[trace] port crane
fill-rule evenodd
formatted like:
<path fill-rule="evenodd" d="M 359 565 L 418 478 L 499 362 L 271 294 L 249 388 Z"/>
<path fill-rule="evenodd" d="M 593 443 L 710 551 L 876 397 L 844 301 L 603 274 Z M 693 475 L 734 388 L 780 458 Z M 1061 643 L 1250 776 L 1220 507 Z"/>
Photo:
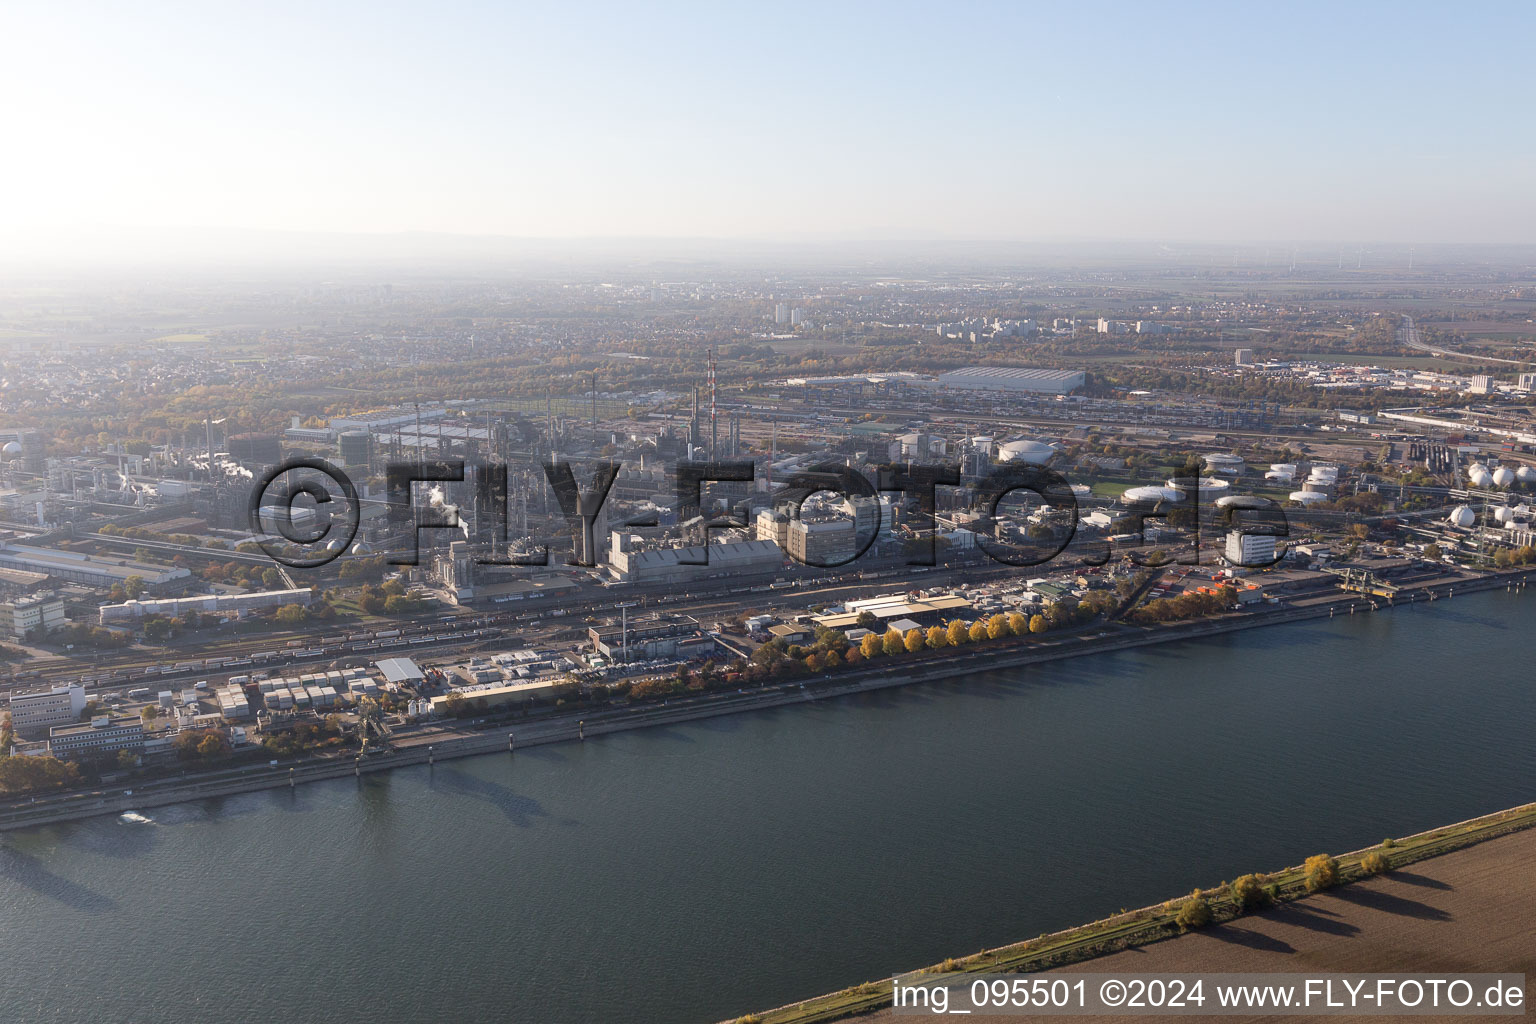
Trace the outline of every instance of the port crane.
<path fill-rule="evenodd" d="M 1391 600 L 1401 588 L 1381 578 L 1368 570 L 1357 568 L 1336 568 L 1328 567 L 1325 571 L 1340 577 L 1338 585 L 1342 590 Z"/>

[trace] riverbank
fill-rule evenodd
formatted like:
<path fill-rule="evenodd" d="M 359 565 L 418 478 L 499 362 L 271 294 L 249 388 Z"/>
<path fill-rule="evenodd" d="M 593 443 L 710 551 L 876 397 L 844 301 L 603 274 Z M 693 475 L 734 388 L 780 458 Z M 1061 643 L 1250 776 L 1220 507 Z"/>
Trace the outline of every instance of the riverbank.
<path fill-rule="evenodd" d="M 531 720 L 481 733 L 446 731 L 407 736 L 395 752 L 363 759 L 327 759 L 271 768 L 265 765 L 203 774 L 192 778 L 125 786 L 121 791 L 61 795 L 30 803 L 14 803 L 0 812 L 0 832 L 197 800 L 347 777 L 461 757 L 503 752 L 513 748 L 573 741 L 626 730 L 646 728 L 863 693 L 973 673 L 1011 670 L 1093 654 L 1115 652 L 1250 629 L 1357 613 L 1447 599 L 1447 590 L 1457 595 L 1512 586 L 1529 578 L 1530 569 L 1412 587 L 1393 606 L 1352 595 L 1313 598 L 1310 603 L 1183 624 L 1150 627 L 1116 626 L 1113 633 L 1071 634 L 1000 649 L 990 647 L 962 648 L 956 653 L 887 663 L 810 682 L 738 694 L 718 694 L 669 700 L 666 704 L 629 706 Z M 893 673 L 886 666 L 902 665 L 904 670 Z"/>
<path fill-rule="evenodd" d="M 1297 950 L 1277 935 L 1266 935 L 1262 921 L 1294 922 L 1314 900 L 1339 900 L 1357 908 L 1383 905 L 1406 916 L 1430 921 L 1451 919 L 1398 895 L 1389 900 L 1353 894 L 1358 889 L 1380 892 L 1395 878 L 1424 886 L 1425 873 L 1401 873 L 1406 866 L 1498 841 L 1509 844 L 1478 862 L 1475 869 L 1487 887 L 1483 902 L 1503 915 L 1512 935 L 1528 936 L 1522 905 L 1536 906 L 1536 894 L 1523 867 L 1536 857 L 1536 804 L 1527 804 L 1337 856 L 1341 886 L 1315 893 L 1306 888 L 1304 866 L 1292 866 L 1263 877 L 1277 888 L 1267 910 L 1247 915 L 1233 899 L 1226 884 L 1205 892 L 1213 914 L 1209 925 L 1192 931 L 1180 927 L 1175 919 L 1184 896 L 1074 928 L 914 971 L 941 979 L 953 975 L 953 990 L 968 989 L 968 975 L 1076 970 L 1089 961 L 1094 972 L 1234 972 L 1289 969 L 1282 961 L 1255 965 L 1250 957 L 1231 955 L 1236 948 L 1289 955 Z M 1401 922 L 1392 921 L 1391 947 L 1383 949 L 1378 934 L 1376 960 L 1356 949 L 1347 963 L 1337 951 L 1331 959 L 1309 958 L 1309 969 L 1368 971 L 1448 968 L 1460 971 L 1521 972 L 1530 965 L 1509 957 L 1487 959 L 1503 947 L 1490 947 L 1487 940 L 1499 931 L 1480 924 L 1464 929 L 1457 946 L 1435 962 L 1405 963 Z M 892 981 L 885 979 L 733 1020 L 735 1024 L 816 1024 L 854 1017 L 875 1021 L 895 1020 L 890 1010 Z M 1325 934 L 1348 939 L 1360 929 L 1332 913 Z M 1387 869 L 1377 873 L 1363 863 L 1374 854 L 1383 858 Z M 1225 944 L 1228 962 L 1199 956 Z M 1213 936 L 1215 945 L 1187 945 L 1198 936 Z M 1161 944 L 1154 959 L 1143 950 L 1152 944 Z M 1532 957 L 1528 943 L 1521 943 L 1527 961 Z M 1507 843 L 1515 834 L 1522 834 L 1519 843 Z M 951 1005 L 965 1005 L 958 993 Z M 1243 928 L 1230 924 L 1241 917 Z"/>

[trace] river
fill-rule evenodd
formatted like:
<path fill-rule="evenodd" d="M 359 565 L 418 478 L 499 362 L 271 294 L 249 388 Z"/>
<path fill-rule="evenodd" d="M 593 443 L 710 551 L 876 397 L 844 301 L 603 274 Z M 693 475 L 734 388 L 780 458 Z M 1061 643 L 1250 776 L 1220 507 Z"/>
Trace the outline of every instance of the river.
<path fill-rule="evenodd" d="M 426 1022 L 491 1019 L 536 1022 L 711 1021 L 1045 932 L 1325 851 L 1340 851 L 1532 800 L 1536 779 L 1536 695 L 1530 656 L 1533 597 L 1492 592 L 1377 614 L 1278 626 L 1010 671 L 331 782 L 153 809 L 153 826 L 98 819 L 0 836 L 0 1019 L 17 1021 Z"/>

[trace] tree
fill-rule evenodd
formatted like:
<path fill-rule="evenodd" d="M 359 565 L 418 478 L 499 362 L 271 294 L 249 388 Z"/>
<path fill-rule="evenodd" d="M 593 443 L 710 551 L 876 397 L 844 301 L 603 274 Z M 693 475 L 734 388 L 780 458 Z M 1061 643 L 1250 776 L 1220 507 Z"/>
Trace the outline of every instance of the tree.
<path fill-rule="evenodd" d="M 949 646 L 960 646 L 969 641 L 969 624 L 959 619 L 949 621 L 946 630 L 947 638 Z"/>
<path fill-rule="evenodd" d="M 1034 614 L 1029 621 L 1029 632 L 1032 634 L 1042 634 L 1048 630 L 1048 624 L 1044 616 L 1040 614 Z"/>
<path fill-rule="evenodd" d="M 1211 911 L 1209 903 L 1197 888 L 1180 906 L 1174 921 L 1185 931 L 1206 926 L 1211 921 Z"/>
<path fill-rule="evenodd" d="M 359 607 L 365 614 L 376 615 L 381 614 L 384 610 L 387 597 L 380 589 L 370 584 L 365 584 L 360 593 L 358 601 Z"/>
<path fill-rule="evenodd" d="M 284 585 L 284 581 L 280 572 L 274 568 L 270 568 L 263 571 L 261 575 L 261 582 L 267 589 L 272 590 L 282 589 Z"/>
<path fill-rule="evenodd" d="M 877 634 L 872 632 L 865 635 L 860 642 L 859 650 L 861 655 L 864 659 L 871 659 L 883 652 L 884 648 L 880 638 Z"/>
<path fill-rule="evenodd" d="M 1308 857 L 1304 865 L 1306 886 L 1309 891 L 1318 892 L 1337 885 L 1339 881 L 1339 866 L 1337 860 L 1330 855 L 1321 854 Z"/>
<path fill-rule="evenodd" d="M 148 587 L 141 576 L 135 575 L 129 575 L 122 583 L 124 593 L 128 599 L 135 600 L 139 598 Z"/>
<path fill-rule="evenodd" d="M 933 626 L 928 629 L 926 636 L 926 646 L 931 649 L 937 649 L 942 648 L 948 645 L 948 637 L 944 628 L 940 626 Z"/>
<path fill-rule="evenodd" d="M 996 614 L 987 619 L 986 634 L 989 639 L 996 640 L 1009 635 L 1009 631 L 1007 619 L 1003 614 Z"/>
<path fill-rule="evenodd" d="M 388 614 L 408 614 L 417 611 L 420 605 L 419 601 L 414 597 L 403 594 L 390 595 L 384 602 L 384 611 Z"/>
<path fill-rule="evenodd" d="M 878 618 L 871 611 L 865 610 L 858 615 L 855 625 L 859 628 L 874 632 L 878 630 L 880 625 Z"/>
<path fill-rule="evenodd" d="M 1425 548 L 1423 553 L 1425 558 L 1434 561 L 1440 561 L 1443 557 L 1443 551 L 1437 543 L 1430 543 Z"/>
<path fill-rule="evenodd" d="M 147 705 L 142 709 L 140 713 L 142 721 L 146 726 L 157 718 L 158 714 L 158 708 L 154 705 Z"/>
<path fill-rule="evenodd" d="M 73 763 L 50 756 L 0 756 L 0 793 L 19 794 L 72 786 L 80 781 L 79 768 Z"/>
<path fill-rule="evenodd" d="M 132 769 L 138 766 L 138 756 L 128 749 L 118 751 L 116 759 L 117 764 L 120 769 Z"/>
<path fill-rule="evenodd" d="M 971 642 L 976 643 L 983 641 L 987 638 L 988 633 L 986 624 L 982 620 L 978 620 L 971 624 L 968 631 L 968 637 Z"/>
<path fill-rule="evenodd" d="M 807 669 L 812 672 L 819 672 L 823 670 L 824 666 L 824 660 L 820 654 L 812 653 L 805 657 L 804 662 Z"/>
<path fill-rule="evenodd" d="M 307 618 L 307 610 L 302 606 L 297 604 L 283 605 L 276 611 L 274 618 L 277 623 L 286 626 L 296 626 L 305 622 Z"/>
<path fill-rule="evenodd" d="M 1009 631 L 1015 636 L 1023 636 L 1029 632 L 1029 619 L 1021 613 L 1015 612 L 1008 615 L 1007 620 Z"/>
<path fill-rule="evenodd" d="M 1256 874 L 1245 874 L 1234 880 L 1230 887 L 1230 892 L 1233 899 L 1242 911 L 1246 912 L 1262 905 L 1267 900 L 1262 881 Z"/>
<path fill-rule="evenodd" d="M 906 632 L 904 639 L 904 645 L 907 652 L 912 653 L 917 653 L 925 649 L 926 641 L 923 629 L 914 627 Z"/>
<path fill-rule="evenodd" d="M 903 635 L 899 630 L 892 628 L 885 633 L 882 641 L 882 645 L 884 653 L 891 656 L 901 653 L 905 647 Z"/>
<path fill-rule="evenodd" d="M 1361 868 L 1364 873 L 1372 876 L 1381 874 L 1390 870 L 1390 863 L 1385 855 L 1378 851 L 1372 851 L 1364 856 L 1360 863 Z"/>

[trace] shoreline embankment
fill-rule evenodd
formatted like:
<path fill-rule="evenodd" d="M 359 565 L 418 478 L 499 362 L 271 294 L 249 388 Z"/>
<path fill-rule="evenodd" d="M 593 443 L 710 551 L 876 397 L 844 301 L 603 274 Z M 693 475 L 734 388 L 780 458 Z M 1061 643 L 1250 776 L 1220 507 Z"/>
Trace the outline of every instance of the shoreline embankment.
<path fill-rule="evenodd" d="M 595 736 L 847 696 L 974 674 L 1010 670 L 1086 656 L 1205 638 L 1232 632 L 1359 613 L 1360 608 L 1382 610 L 1428 602 L 1433 586 L 1404 591 L 1412 597 L 1390 604 L 1353 595 L 1257 613 L 1239 614 L 1189 623 L 1146 627 L 1116 626 L 1124 632 L 1113 636 L 1069 634 L 1012 648 L 962 648 L 959 653 L 915 662 L 901 671 L 889 672 L 886 663 L 803 685 L 789 684 L 742 694 L 715 694 L 692 698 L 674 698 L 665 704 L 590 710 L 508 724 L 476 734 L 416 735 L 392 752 L 357 758 L 325 758 L 273 767 L 262 765 L 206 773 L 190 778 L 148 782 L 118 791 L 62 794 L 0 808 L 0 832 L 44 826 L 91 817 L 329 780 L 483 754 L 514 753 L 517 747 L 578 741 Z M 1448 589 L 1457 595 L 1506 587 L 1526 580 L 1530 571 L 1457 579 Z"/>

